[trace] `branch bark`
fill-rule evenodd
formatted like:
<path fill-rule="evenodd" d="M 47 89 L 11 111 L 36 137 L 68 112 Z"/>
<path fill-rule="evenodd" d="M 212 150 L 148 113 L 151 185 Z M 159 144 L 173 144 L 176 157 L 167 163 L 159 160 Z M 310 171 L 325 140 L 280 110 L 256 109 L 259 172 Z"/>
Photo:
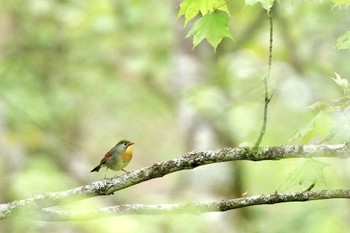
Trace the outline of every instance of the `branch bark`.
<path fill-rule="evenodd" d="M 92 219 L 109 217 L 123 215 L 154 215 L 177 214 L 198 214 L 210 212 L 222 212 L 235 209 L 258 205 L 269 205 L 288 202 L 300 202 L 318 200 L 341 198 L 350 198 L 350 190 L 339 189 L 337 190 L 307 191 L 303 192 L 275 193 L 264 195 L 260 195 L 227 200 L 204 202 L 197 202 L 182 204 L 163 204 L 153 205 L 131 204 L 122 205 L 107 207 L 99 209 L 88 210 L 60 211 L 44 209 L 44 214 L 40 215 L 40 220 L 53 221 L 89 220 Z"/>
<path fill-rule="evenodd" d="M 70 189 L 65 191 L 40 194 L 34 196 L 26 199 L 0 204 L 0 220 L 14 216 L 17 211 L 29 209 L 39 209 L 71 202 L 87 198 L 104 195 L 109 195 L 115 192 L 148 180 L 165 176 L 165 175 L 183 170 L 193 169 L 199 166 L 215 163 L 242 160 L 253 161 L 276 160 L 291 158 L 333 157 L 342 158 L 349 158 L 350 144 L 339 144 L 337 145 L 315 145 L 289 146 L 263 147 L 256 151 L 254 148 L 242 147 L 226 148 L 209 151 L 193 151 L 188 153 L 183 156 L 163 162 L 158 162 L 149 167 L 143 168 L 124 175 L 104 180 L 98 181 L 82 186 Z"/>

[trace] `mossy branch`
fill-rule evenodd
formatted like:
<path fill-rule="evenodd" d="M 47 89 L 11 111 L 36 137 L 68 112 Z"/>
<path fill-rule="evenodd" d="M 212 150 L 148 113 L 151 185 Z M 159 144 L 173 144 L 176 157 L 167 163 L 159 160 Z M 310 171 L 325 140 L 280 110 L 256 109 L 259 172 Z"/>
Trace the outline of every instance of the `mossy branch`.
<path fill-rule="evenodd" d="M 179 157 L 163 162 L 158 162 L 149 167 L 143 168 L 124 175 L 104 180 L 97 181 L 93 183 L 63 191 L 35 195 L 27 199 L 12 201 L 14 202 L 0 204 L 0 220 L 11 217 L 16 215 L 17 211 L 26 210 L 35 210 L 58 205 L 92 197 L 112 194 L 117 191 L 152 179 L 162 177 L 168 174 L 184 170 L 193 169 L 197 167 L 209 164 L 240 160 L 253 161 L 276 160 L 291 158 L 333 157 L 342 158 L 348 158 L 350 153 L 350 145 L 346 144 L 340 144 L 336 145 L 317 145 L 285 146 L 263 147 L 258 150 L 253 148 L 243 147 L 225 148 L 209 151 L 193 151 L 188 153 L 183 156 Z"/>
<path fill-rule="evenodd" d="M 213 212 L 222 212 L 235 209 L 259 205 L 269 205 L 288 202 L 303 202 L 308 201 L 341 198 L 350 198 L 350 190 L 339 189 L 337 190 L 305 191 L 306 192 L 275 193 L 263 195 L 259 195 L 226 200 L 203 202 L 197 202 L 181 204 L 160 204 L 154 205 L 132 204 L 121 205 L 106 207 L 99 209 L 63 211 L 44 209 L 41 215 L 37 215 L 40 220 L 53 221 L 91 220 L 108 217 L 124 215 L 156 215 L 179 214 L 199 214 Z"/>

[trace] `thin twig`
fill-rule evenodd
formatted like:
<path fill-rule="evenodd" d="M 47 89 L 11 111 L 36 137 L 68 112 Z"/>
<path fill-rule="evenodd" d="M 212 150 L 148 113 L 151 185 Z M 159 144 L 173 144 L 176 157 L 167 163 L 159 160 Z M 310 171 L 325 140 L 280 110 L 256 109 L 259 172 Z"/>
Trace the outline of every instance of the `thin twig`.
<path fill-rule="evenodd" d="M 263 124 L 260 133 L 259 137 L 254 146 L 255 149 L 258 149 L 264 136 L 266 132 L 267 123 L 267 119 L 268 107 L 271 100 L 273 96 L 273 92 L 270 97 L 268 90 L 268 85 L 271 73 L 272 61 L 273 38 L 273 22 L 271 10 L 269 10 L 268 13 L 270 29 L 269 50 L 268 64 L 268 68 L 267 73 L 263 80 L 264 84 L 264 105 Z"/>

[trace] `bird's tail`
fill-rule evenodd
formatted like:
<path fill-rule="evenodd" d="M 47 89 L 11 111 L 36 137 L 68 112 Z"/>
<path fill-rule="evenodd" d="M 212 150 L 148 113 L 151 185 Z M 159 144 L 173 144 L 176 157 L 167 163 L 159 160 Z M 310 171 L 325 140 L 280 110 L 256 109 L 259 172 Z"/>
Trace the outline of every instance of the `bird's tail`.
<path fill-rule="evenodd" d="M 102 165 L 99 165 L 97 166 L 93 169 L 89 172 L 98 172 L 100 170 L 101 166 Z"/>

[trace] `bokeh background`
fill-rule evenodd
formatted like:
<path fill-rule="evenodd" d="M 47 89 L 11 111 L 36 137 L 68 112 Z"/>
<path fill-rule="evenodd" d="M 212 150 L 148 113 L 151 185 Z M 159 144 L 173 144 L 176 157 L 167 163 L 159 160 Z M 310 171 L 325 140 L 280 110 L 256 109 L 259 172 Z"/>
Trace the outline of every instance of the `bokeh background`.
<path fill-rule="evenodd" d="M 267 71 L 268 23 L 266 11 L 259 5 L 245 6 L 243 1 L 228 2 L 232 18 L 229 25 L 235 40 L 225 38 L 215 52 L 205 41 L 194 49 L 190 38 L 185 38 L 193 22 L 184 27 L 183 20 L 176 17 L 180 1 L 129 0 L 71 1 L 20 0 L 8 1 L 0 0 L 0 203 L 28 197 L 40 193 L 64 190 L 102 179 L 104 172 L 94 173 L 89 172 L 118 140 L 125 138 L 136 142 L 133 159 L 127 168 L 131 171 L 182 155 L 189 151 L 214 149 L 228 146 L 253 145 L 261 129 L 263 105 L 263 77 Z M 279 145 L 288 144 L 293 135 L 308 124 L 315 114 L 307 111 L 307 107 L 318 101 L 331 101 L 345 94 L 330 78 L 336 72 L 345 78 L 350 74 L 349 50 L 336 50 L 336 41 L 350 26 L 349 8 L 333 8 L 330 1 L 284 1 L 274 9 L 274 54 L 270 89 L 277 87 L 270 107 L 267 132 L 262 145 Z M 217 200 L 282 191 L 300 191 L 317 176 L 316 189 L 349 187 L 348 160 L 328 159 L 309 164 L 302 160 L 290 160 L 274 162 L 240 162 L 210 165 L 173 174 L 120 191 L 112 196 L 95 198 L 65 207 L 74 209 L 132 203 L 154 204 Z M 0 232 L 213 232 L 348 232 L 350 228 L 349 202 L 344 200 L 328 200 L 324 201 L 253 207 L 221 213 L 212 213 L 197 215 L 147 216 L 121 216 L 89 221 L 51 222 L 21 218 L 0 221 Z M 340 136 L 333 138 L 329 143 L 342 143 L 348 140 L 345 132 Z M 325 123 L 326 135 L 331 124 L 336 124 L 339 117 Z M 319 142 L 323 138 L 316 135 L 310 142 Z M 107 177 L 122 174 L 109 171 Z M 347 115 L 343 112 L 341 119 L 347 123 Z"/>

